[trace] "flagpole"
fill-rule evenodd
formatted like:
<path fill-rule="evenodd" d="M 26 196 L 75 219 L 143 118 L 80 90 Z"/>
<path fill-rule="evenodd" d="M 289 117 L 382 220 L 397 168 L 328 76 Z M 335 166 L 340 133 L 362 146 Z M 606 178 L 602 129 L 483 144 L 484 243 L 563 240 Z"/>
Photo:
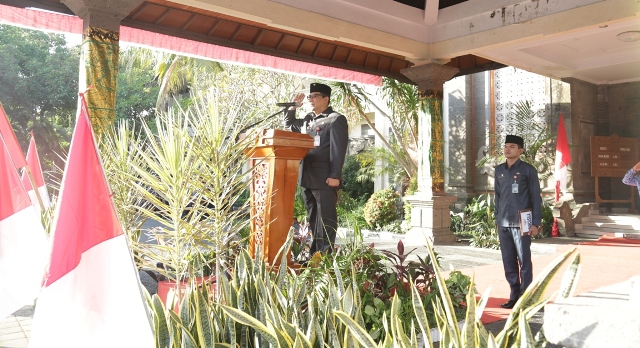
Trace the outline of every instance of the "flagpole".
<path fill-rule="evenodd" d="M 26 172 L 28 178 L 34 190 L 42 212 L 46 211 L 45 210 L 45 207 L 42 198 L 40 194 L 39 189 L 36 185 L 35 180 L 31 171 L 28 165 L 27 165 L 23 168 Z"/>
<path fill-rule="evenodd" d="M 80 92 L 79 95 L 80 112 L 78 114 L 78 118 L 83 116 L 82 108 L 85 110 L 84 115 L 90 131 L 96 152 L 97 157 L 101 167 L 101 171 L 108 190 L 111 194 L 109 198 L 111 205 L 113 206 L 114 212 L 117 218 L 117 222 L 122 230 L 125 238 L 124 238 L 132 264 L 134 265 L 134 275 L 138 282 L 138 289 L 141 300 L 146 303 L 146 296 L 140 285 L 141 284 L 139 272 L 136 267 L 135 258 L 133 254 L 129 239 L 129 231 L 127 231 L 123 228 L 113 197 L 113 192 L 105 173 L 102 160 L 91 121 L 85 95 L 94 85 L 90 85 L 84 92 Z M 148 305 L 144 307 L 147 318 L 151 327 L 154 327 L 151 310 Z"/>

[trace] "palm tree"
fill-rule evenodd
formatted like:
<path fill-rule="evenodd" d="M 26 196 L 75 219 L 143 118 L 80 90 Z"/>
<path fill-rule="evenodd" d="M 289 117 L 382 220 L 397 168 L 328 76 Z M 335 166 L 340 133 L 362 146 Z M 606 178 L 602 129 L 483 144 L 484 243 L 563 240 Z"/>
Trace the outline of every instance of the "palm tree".
<path fill-rule="evenodd" d="M 418 137 L 417 133 L 419 102 L 417 86 L 401 83 L 392 79 L 384 78 L 382 88 L 379 93 L 391 113 L 387 112 L 380 107 L 360 85 L 339 82 L 331 83 L 334 90 L 332 98 L 352 121 L 363 118 L 385 145 L 384 149 L 372 149 L 361 157 L 362 161 L 370 163 L 373 158 L 384 161 L 386 165 L 374 170 L 370 167 L 361 173 L 371 178 L 384 173 L 389 174 L 398 181 L 405 181 L 399 177 L 405 177 L 407 182 L 403 182 L 403 187 L 417 175 L 417 151 Z M 386 139 L 365 112 L 369 106 L 378 111 L 381 115 L 389 120 L 392 135 L 391 139 Z M 402 174 L 392 171 L 397 167 L 401 168 Z"/>
<path fill-rule="evenodd" d="M 121 58 L 127 60 L 126 68 L 130 69 L 135 66 L 151 69 L 155 72 L 155 77 L 160 87 L 156 105 L 156 110 L 166 110 L 170 101 L 183 94 L 188 93 L 200 77 L 211 77 L 224 70 L 221 63 L 215 61 L 200 59 L 169 53 L 140 48 L 130 48 L 125 52 Z"/>

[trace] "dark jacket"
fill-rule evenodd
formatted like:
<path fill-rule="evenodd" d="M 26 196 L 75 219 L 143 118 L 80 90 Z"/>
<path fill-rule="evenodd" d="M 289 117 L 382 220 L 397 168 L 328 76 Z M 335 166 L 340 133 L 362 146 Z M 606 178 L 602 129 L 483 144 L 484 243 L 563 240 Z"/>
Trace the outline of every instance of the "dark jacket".
<path fill-rule="evenodd" d="M 542 215 L 541 210 L 542 201 L 540 193 L 540 187 L 537 170 L 531 165 L 518 159 L 511 167 L 507 167 L 506 162 L 497 166 L 495 170 L 495 180 L 494 184 L 495 194 L 495 213 L 498 226 L 503 227 L 519 227 L 519 223 L 518 210 L 528 209 L 532 209 L 532 224 L 540 227 Z M 513 193 L 512 183 L 518 184 L 518 193 Z"/>
<path fill-rule="evenodd" d="M 339 188 L 329 187 L 326 183 L 327 178 L 333 178 L 338 179 L 342 182 L 342 170 L 344 163 L 348 145 L 348 124 L 345 116 L 333 111 L 334 110 L 330 107 L 315 118 L 313 112 L 308 114 L 302 119 L 295 119 L 295 110 L 288 110 L 285 115 L 285 126 L 294 132 L 301 132 L 306 123 L 305 132 L 313 138 L 318 134 L 320 138 L 319 145 L 309 151 L 301 163 L 299 179 L 299 185 L 305 188 L 316 189 L 334 190 Z"/>

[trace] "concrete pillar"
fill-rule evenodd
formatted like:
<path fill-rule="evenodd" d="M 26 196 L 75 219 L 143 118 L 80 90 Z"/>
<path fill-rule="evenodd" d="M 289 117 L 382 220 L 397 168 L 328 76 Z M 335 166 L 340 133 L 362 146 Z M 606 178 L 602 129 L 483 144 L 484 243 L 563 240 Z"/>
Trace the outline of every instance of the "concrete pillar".
<path fill-rule="evenodd" d="M 115 117 L 115 104 L 118 69 L 119 47 L 119 34 L 120 22 L 134 9 L 141 4 L 144 0 L 61 0 L 61 2 L 71 9 L 75 14 L 83 19 L 83 37 L 79 85 L 80 92 L 84 92 L 89 85 L 93 87 L 85 94 L 93 127 L 96 134 L 100 134 L 107 130 L 113 124 Z"/>
<path fill-rule="evenodd" d="M 441 244 L 455 242 L 455 237 L 449 228 L 450 224 L 449 206 L 456 201 L 456 197 L 447 196 L 444 190 L 444 128 L 442 104 L 443 100 L 443 85 L 457 73 L 459 69 L 435 63 L 429 63 L 401 70 L 404 75 L 418 84 L 420 102 L 423 106 L 419 116 L 418 135 L 419 140 L 418 149 L 418 190 L 413 196 L 405 197 L 406 201 L 412 205 L 411 218 L 411 229 L 405 239 L 407 242 L 424 243 L 425 238 L 430 238 L 434 243 Z"/>

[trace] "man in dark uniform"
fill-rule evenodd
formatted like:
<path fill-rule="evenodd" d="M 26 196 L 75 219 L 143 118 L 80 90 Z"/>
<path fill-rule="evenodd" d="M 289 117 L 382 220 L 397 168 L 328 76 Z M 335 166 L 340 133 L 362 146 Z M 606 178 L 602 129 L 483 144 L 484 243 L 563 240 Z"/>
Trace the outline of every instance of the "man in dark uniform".
<path fill-rule="evenodd" d="M 505 275 L 511 289 L 509 301 L 500 305 L 503 308 L 511 309 L 532 281 L 531 242 L 531 237 L 538 234 L 541 223 L 541 203 L 540 186 L 536 169 L 531 165 L 521 161 L 520 157 L 524 151 L 524 139 L 514 135 L 507 135 L 504 147 L 506 162 L 496 167 L 495 172 L 495 214 Z M 531 226 L 528 231 L 521 231 L 520 227 L 519 210 L 531 209 Z"/>
<path fill-rule="evenodd" d="M 345 159 L 348 143 L 348 126 L 346 116 L 336 112 L 329 106 L 331 94 L 331 88 L 325 84 L 313 83 L 310 86 L 310 93 L 307 97 L 314 110 L 301 119 L 296 118 L 296 108 L 291 106 L 285 114 L 285 126 L 290 128 L 294 132 L 300 132 L 308 134 L 314 139 L 314 149 L 310 150 L 301 163 L 299 179 L 299 184 L 303 189 L 303 195 L 309 219 L 310 229 L 313 234 L 313 240 L 310 250 L 310 256 L 318 251 L 331 254 L 335 241 L 338 224 L 336 206 L 338 197 L 337 193 L 342 183 L 342 170 Z M 298 94 L 293 100 L 300 106 L 305 94 Z"/>

